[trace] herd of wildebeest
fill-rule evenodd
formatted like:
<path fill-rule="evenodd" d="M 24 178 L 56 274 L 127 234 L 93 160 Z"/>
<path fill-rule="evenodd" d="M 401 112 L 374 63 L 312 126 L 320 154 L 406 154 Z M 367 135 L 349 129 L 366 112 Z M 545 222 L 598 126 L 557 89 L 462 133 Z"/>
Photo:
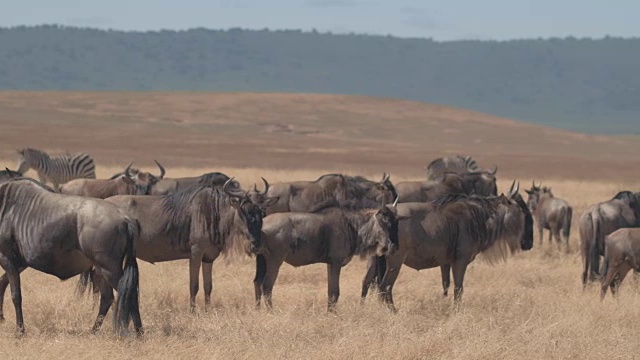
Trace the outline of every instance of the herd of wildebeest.
<path fill-rule="evenodd" d="M 165 178 L 165 169 L 157 162 L 159 175 L 134 169 L 131 163 L 109 179 L 96 179 L 94 161 L 87 153 L 50 155 L 40 149 L 20 148 L 18 169 L 0 171 L 0 264 L 6 273 L 0 279 L 0 319 L 4 319 L 2 307 L 6 288 L 10 286 L 18 333 L 24 333 L 19 273 L 30 267 L 64 280 L 79 275 L 78 292 L 90 291 L 100 295 L 99 312 L 92 330 L 97 332 L 114 300 L 114 329 L 120 334 L 127 334 L 130 321 L 139 335 L 143 330 L 139 306 L 139 272 L 136 258 L 152 263 L 188 258 L 190 277 L 190 309 L 195 310 L 201 267 L 203 276 L 205 309 L 211 304 L 213 262 L 222 254 L 250 255 L 257 259 L 254 283 L 256 306 L 272 306 L 272 290 L 283 262 L 297 267 L 317 263 L 328 264 L 328 311 L 333 311 L 339 296 L 340 271 L 355 255 L 368 260 L 361 296 L 364 301 L 370 288 L 374 286 L 381 300 L 395 312 L 392 290 L 402 265 L 418 270 L 440 267 L 444 297 L 448 294 L 451 272 L 454 280 L 454 307 L 460 305 L 466 268 L 480 253 L 489 261 L 503 259 L 511 253 L 534 247 L 534 217 L 542 244 L 544 230 L 549 230 L 549 243 L 554 237 L 559 248 L 568 247 L 573 207 L 546 187 L 532 183 L 526 203 L 519 192 L 519 184 L 514 180 L 508 191 L 499 195 L 496 183 L 497 169 L 482 169 L 469 155 L 438 158 L 426 166 L 427 180 L 392 183 L 386 172 L 380 181 L 342 174 L 326 174 L 314 180 L 271 184 L 263 177 L 264 188 L 243 189 L 237 181 L 217 171 L 189 178 Z M 640 223 L 640 193 L 621 191 L 610 199 L 589 207 L 579 219 L 584 285 L 601 278 L 601 299 L 610 287 L 613 294 L 630 269 L 640 270 Z M 22 175 L 30 169 L 37 174 L 38 180 Z M 600 270 L 600 256 L 605 258 Z"/>

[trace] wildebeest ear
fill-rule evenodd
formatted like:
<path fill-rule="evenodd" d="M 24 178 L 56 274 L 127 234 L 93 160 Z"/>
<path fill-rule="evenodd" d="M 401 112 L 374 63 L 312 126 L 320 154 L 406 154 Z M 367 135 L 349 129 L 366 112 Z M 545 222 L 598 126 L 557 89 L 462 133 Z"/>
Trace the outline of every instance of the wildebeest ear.
<path fill-rule="evenodd" d="M 22 149 L 16 149 L 16 152 L 21 155 L 23 155 L 24 150 Z"/>
<path fill-rule="evenodd" d="M 525 192 L 530 195 L 533 194 L 533 191 L 525 189 Z"/>
<path fill-rule="evenodd" d="M 277 203 L 277 202 L 279 199 L 279 197 L 269 197 L 261 203 L 261 206 L 264 208 L 270 207 Z"/>

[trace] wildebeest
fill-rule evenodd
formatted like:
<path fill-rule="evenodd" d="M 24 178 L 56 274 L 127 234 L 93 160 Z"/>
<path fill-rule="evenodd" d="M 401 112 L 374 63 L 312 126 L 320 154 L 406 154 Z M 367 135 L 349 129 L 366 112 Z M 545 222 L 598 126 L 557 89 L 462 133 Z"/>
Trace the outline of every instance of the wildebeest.
<path fill-rule="evenodd" d="M 481 173 L 455 174 L 457 173 L 447 172 L 435 180 L 425 181 L 406 181 L 395 184 L 395 188 L 399 197 L 399 202 L 403 203 L 408 202 L 425 202 L 434 200 L 446 195 L 458 193 L 482 195 L 487 196 L 497 194 L 496 178 L 492 176 L 487 176 Z"/>
<path fill-rule="evenodd" d="M 497 170 L 497 166 L 491 171 L 487 171 L 480 168 L 475 160 L 468 156 L 457 155 L 455 156 L 444 157 L 433 160 L 426 168 L 427 176 L 427 180 L 434 180 L 440 176 L 447 172 L 453 172 L 458 174 L 469 173 L 484 173 L 495 176 Z"/>
<path fill-rule="evenodd" d="M 402 265 L 418 270 L 439 266 L 441 270 L 444 296 L 447 295 L 450 282 L 450 270 L 453 271 L 455 288 L 454 295 L 454 304 L 458 304 L 462 296 L 464 275 L 467 267 L 481 252 L 488 261 L 503 259 L 511 252 L 531 249 L 533 245 L 533 219 L 514 182 L 507 195 L 486 197 L 452 194 L 429 203 L 410 203 L 398 204 L 398 215 L 409 218 L 399 222 L 399 249 L 393 254 L 389 254 L 383 257 L 370 257 L 366 276 L 363 281 L 362 299 L 366 298 L 369 286 L 376 282 L 382 298 L 394 311 L 392 289 Z"/>
<path fill-rule="evenodd" d="M 569 251 L 569 240 L 572 217 L 572 207 L 565 200 L 555 197 L 550 187 L 541 187 L 542 184 L 536 186 L 534 181 L 531 189 L 525 190 L 528 195 L 528 199 L 527 204 L 535 219 L 539 233 L 540 243 L 542 246 L 543 236 L 543 229 L 549 230 L 549 242 L 552 242 L 552 236 L 555 237 L 559 249 L 561 245 L 561 232 L 565 242 L 566 250 Z"/>
<path fill-rule="evenodd" d="M 263 294 L 267 307 L 272 308 L 271 294 L 281 265 L 285 262 L 296 267 L 317 263 L 326 263 L 328 272 L 328 309 L 332 311 L 339 297 L 339 280 L 341 268 L 350 262 L 353 256 L 358 255 L 362 257 L 372 254 L 383 255 L 394 251 L 397 245 L 398 218 L 396 214 L 397 202 L 390 206 L 383 205 L 375 209 L 348 210 L 337 207 L 330 207 L 311 213 L 279 213 L 268 215 L 264 220 L 262 231 L 263 235 L 264 251 L 256 257 L 256 275 L 254 281 L 256 305 L 259 306 Z"/>
<path fill-rule="evenodd" d="M 140 334 L 142 330 L 138 296 L 139 278 L 135 250 L 139 229 L 137 222 L 116 206 L 102 200 L 62 195 L 32 179 L 19 178 L 0 185 L 0 264 L 6 272 L 0 279 L 0 319 L 4 319 L 2 308 L 4 295 L 7 285 L 11 285 L 11 295 L 15 309 L 18 333 L 24 333 L 20 273 L 30 267 L 65 280 L 94 267 L 97 274 L 106 280 L 100 284 L 100 308 L 93 330 L 99 329 L 114 299 L 113 289 L 117 289 L 118 298 L 114 312 L 114 328 L 125 333 L 130 320 L 133 319 L 135 330 Z"/>
<path fill-rule="evenodd" d="M 615 296 L 619 285 L 624 279 L 630 270 L 640 271 L 640 228 L 621 228 L 606 236 L 604 240 L 604 253 L 603 264 L 601 272 L 602 277 L 601 290 L 601 301 L 605 297 L 608 287 L 611 287 L 612 294 Z"/>
<path fill-rule="evenodd" d="M 6 182 L 14 178 L 18 178 L 23 176 L 19 173 L 11 170 L 7 168 L 5 168 L 5 170 L 0 171 L 0 183 Z"/>
<path fill-rule="evenodd" d="M 221 187 L 230 179 L 227 175 L 219 172 L 211 172 L 195 177 L 171 178 L 165 178 L 157 182 L 151 190 L 151 195 L 166 195 L 178 192 L 192 186 L 199 185 L 214 187 Z M 231 189 L 239 189 L 240 187 L 237 181 L 234 180 L 228 184 Z"/>
<path fill-rule="evenodd" d="M 85 153 L 51 155 L 40 149 L 29 148 L 17 149 L 17 151 L 20 156 L 17 169 L 17 172 L 24 174 L 30 169 L 36 170 L 39 180 L 43 185 L 50 181 L 53 185 L 54 189 L 58 189 L 60 185 L 77 178 L 82 178 L 95 179 L 95 166 L 94 161 L 91 156 Z"/>
<path fill-rule="evenodd" d="M 258 252 L 262 246 L 261 239 L 262 220 L 265 215 L 265 209 L 278 199 L 267 198 L 261 203 L 253 202 L 247 194 L 228 188 L 233 179 L 229 179 L 222 188 L 212 188 L 199 185 L 171 195 L 155 196 L 120 195 L 108 198 L 104 201 L 116 204 L 138 220 L 141 229 L 140 238 L 136 247 L 136 254 L 139 259 L 152 263 L 184 259 L 189 259 L 190 285 L 190 301 L 191 311 L 195 310 L 196 296 L 199 287 L 198 276 L 202 265 L 205 299 L 205 307 L 209 306 L 212 287 L 212 264 L 221 253 L 230 253 L 246 244 L 245 239 L 250 239 L 250 252 Z M 90 272 L 85 272 L 79 284 L 81 290 L 91 280 L 95 280 Z"/>
<path fill-rule="evenodd" d="M 390 175 L 385 174 L 380 182 L 372 181 L 360 176 L 351 176 L 340 174 L 326 174 L 313 181 L 300 181 L 274 184 L 269 190 L 268 196 L 280 198 L 276 204 L 267 210 L 267 214 L 286 212 L 312 212 L 318 208 L 332 205 L 336 206 L 356 209 L 378 207 L 381 202 L 391 203 L 398 197 L 394 186 L 390 180 Z"/>
<path fill-rule="evenodd" d="M 640 193 L 634 193 L 630 191 L 621 191 L 610 200 L 596 204 L 588 208 L 581 216 L 579 220 L 579 228 L 581 244 L 581 252 L 583 263 L 583 272 L 582 276 L 583 288 L 591 281 L 594 281 L 599 275 L 600 256 L 604 255 L 604 237 L 607 235 L 620 228 L 640 226 Z"/>
<path fill-rule="evenodd" d="M 149 195 L 151 189 L 157 182 L 161 180 L 164 173 L 162 171 L 160 176 L 155 176 L 150 173 L 137 170 L 134 172 L 131 171 L 131 162 L 120 175 L 114 178 L 108 179 L 75 179 L 68 182 L 60 187 L 60 191 L 62 194 L 83 196 L 104 199 L 117 195 Z"/>

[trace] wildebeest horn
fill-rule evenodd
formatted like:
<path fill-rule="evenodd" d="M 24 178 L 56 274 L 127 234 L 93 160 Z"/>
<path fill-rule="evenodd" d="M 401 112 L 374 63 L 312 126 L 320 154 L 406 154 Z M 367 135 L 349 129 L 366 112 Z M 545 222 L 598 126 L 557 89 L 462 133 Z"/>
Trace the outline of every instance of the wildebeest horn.
<path fill-rule="evenodd" d="M 538 189 L 541 187 L 542 183 L 540 181 L 539 185 L 536 186 L 534 183 L 534 186 L 537 190 Z"/>
<path fill-rule="evenodd" d="M 265 189 L 264 189 L 263 193 L 260 194 L 262 195 L 266 195 L 268 190 L 270 186 L 268 182 L 265 178 L 261 177 L 261 178 L 263 181 L 265 185 Z"/>
<path fill-rule="evenodd" d="M 392 206 L 393 207 L 395 208 L 395 206 L 396 208 L 398 203 L 399 197 L 400 196 L 396 196 L 396 198 L 393 203 Z"/>
<path fill-rule="evenodd" d="M 229 184 L 233 181 L 234 178 L 232 177 L 225 182 L 222 188 L 223 192 L 229 196 L 232 197 L 240 198 L 244 198 L 245 196 L 245 194 L 241 192 L 230 192 L 228 188 Z"/>
<path fill-rule="evenodd" d="M 488 174 L 493 175 L 495 175 L 496 174 L 498 169 L 497 164 L 492 171 L 488 171 Z"/>
<path fill-rule="evenodd" d="M 520 182 L 516 183 L 516 180 L 514 180 L 510 188 L 509 193 L 509 197 L 513 196 L 514 195 L 518 192 L 519 188 L 519 183 Z"/>
<path fill-rule="evenodd" d="M 159 168 L 161 173 L 160 174 L 159 178 L 162 180 L 166 172 L 164 167 L 156 160 L 153 161 L 157 164 L 157 165 Z"/>
<path fill-rule="evenodd" d="M 124 171 L 124 175 L 129 178 L 131 178 L 130 169 L 133 163 L 133 161 L 129 163 L 127 167 L 126 167 Z"/>
<path fill-rule="evenodd" d="M 390 178 L 390 174 L 388 174 L 385 172 L 383 172 L 382 182 L 384 183 L 385 182 Z"/>

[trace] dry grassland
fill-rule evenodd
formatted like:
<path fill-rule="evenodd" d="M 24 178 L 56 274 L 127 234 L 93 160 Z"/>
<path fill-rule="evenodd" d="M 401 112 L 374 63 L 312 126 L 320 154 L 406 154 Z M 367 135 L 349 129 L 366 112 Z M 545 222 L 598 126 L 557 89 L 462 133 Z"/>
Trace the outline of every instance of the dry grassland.
<path fill-rule="evenodd" d="M 506 263 L 491 266 L 476 260 L 467 271 L 462 311 L 452 312 L 452 298 L 442 298 L 439 269 L 432 269 L 419 272 L 403 267 L 394 290 L 398 314 L 392 314 L 371 296 L 363 307 L 359 303 L 360 284 L 366 263 L 356 258 L 342 270 L 341 294 L 336 315 L 326 313 L 326 269 L 320 264 L 297 268 L 284 264 L 274 288 L 274 311 L 256 310 L 253 303 L 254 261 L 248 258 L 229 263 L 218 260 L 214 265 L 213 307 L 209 312 L 203 312 L 203 294 L 199 293 L 197 314 L 188 312 L 188 269 L 186 260 L 152 265 L 141 261 L 141 310 L 146 333 L 143 339 L 116 339 L 111 332 L 111 323 L 107 321 L 98 336 L 88 332 L 97 312 L 97 304 L 90 298 L 78 299 L 74 294 L 76 278 L 63 282 L 33 270 L 24 271 L 22 278 L 23 297 L 27 335 L 19 340 L 14 335 L 14 311 L 8 295 L 5 305 L 7 320 L 0 327 L 0 347 L 3 359 L 71 358 L 92 359 L 176 358 L 247 359 L 274 358 L 311 359 L 356 359 L 379 358 L 404 359 L 537 359 L 636 358 L 640 345 L 634 336 L 640 328 L 640 299 L 637 285 L 631 276 L 622 286 L 618 302 L 609 297 L 602 304 L 598 299 L 596 285 L 583 293 L 580 282 L 581 262 L 577 249 L 578 237 L 576 220 L 588 205 L 608 199 L 621 189 L 636 188 L 635 183 L 595 182 L 556 179 L 545 181 L 560 196 L 574 204 L 574 218 L 570 254 L 562 253 L 546 242 L 541 247 L 536 233 L 534 250 L 513 256 Z M 262 176 L 273 182 L 289 179 L 312 179 L 327 171 L 287 171 L 223 168 L 222 172 L 235 176 L 247 187 Z M 209 170 L 201 169 L 171 168 L 172 176 L 195 175 Z M 99 168 L 99 178 L 117 172 L 118 168 Z M 511 181 L 501 178 L 499 191 L 505 190 Z M 523 186 L 530 184 L 531 179 L 520 179 Z"/>

